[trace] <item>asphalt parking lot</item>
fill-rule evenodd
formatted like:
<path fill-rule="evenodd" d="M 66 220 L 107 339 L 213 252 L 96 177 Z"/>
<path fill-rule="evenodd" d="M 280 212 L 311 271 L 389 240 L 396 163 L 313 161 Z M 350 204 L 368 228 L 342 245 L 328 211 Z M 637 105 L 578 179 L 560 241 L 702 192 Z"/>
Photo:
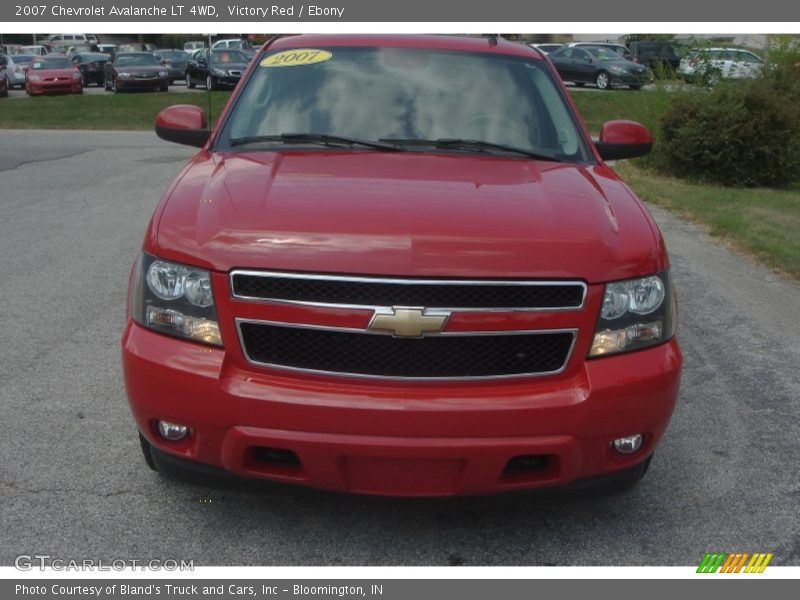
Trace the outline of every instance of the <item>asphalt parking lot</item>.
<path fill-rule="evenodd" d="M 166 479 L 148 470 L 142 460 L 123 388 L 119 356 L 127 276 L 154 204 L 193 151 L 161 141 L 151 133 L 0 131 L 0 269 L 3 333 L 0 378 L 0 564 L 9 565 L 18 554 L 47 554 L 61 558 L 190 558 L 200 565 L 696 565 L 706 551 L 774 552 L 776 566 L 800 563 L 800 287 L 707 239 L 703 231 L 662 211 L 654 210 L 670 248 L 680 300 L 679 335 L 685 355 L 682 389 L 673 422 L 643 482 L 624 496 L 554 499 L 525 496 L 426 501 L 355 497 L 278 488 L 209 486 Z"/>

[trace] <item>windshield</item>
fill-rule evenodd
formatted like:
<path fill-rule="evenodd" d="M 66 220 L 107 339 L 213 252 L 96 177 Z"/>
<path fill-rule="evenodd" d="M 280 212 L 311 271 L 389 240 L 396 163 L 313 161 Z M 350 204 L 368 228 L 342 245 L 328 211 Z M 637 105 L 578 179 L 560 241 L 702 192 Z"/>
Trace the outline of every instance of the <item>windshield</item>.
<path fill-rule="evenodd" d="M 425 49 L 333 47 L 271 53 L 260 61 L 235 104 L 223 128 L 218 143 L 230 148 L 230 141 L 292 133 L 306 133 L 345 136 L 362 140 L 474 140 L 513 147 L 570 161 L 587 161 L 589 155 L 572 115 L 543 61 L 512 56 Z"/>
<path fill-rule="evenodd" d="M 177 50 L 168 50 L 166 51 L 160 51 L 159 55 L 163 58 L 174 60 L 187 60 L 189 57 L 185 52 Z"/>
<path fill-rule="evenodd" d="M 31 67 L 33 70 L 50 69 L 72 69 L 72 65 L 66 57 L 46 57 L 39 60 L 33 61 Z"/>
<path fill-rule="evenodd" d="M 18 64 L 27 64 L 32 62 L 35 56 L 31 55 L 15 55 L 13 58 L 14 62 Z"/>
<path fill-rule="evenodd" d="M 217 64 L 236 63 L 240 64 L 249 62 L 249 57 L 239 50 L 215 50 L 211 52 L 211 61 Z"/>
<path fill-rule="evenodd" d="M 147 66 L 160 64 L 156 58 L 156 57 L 148 53 L 144 53 L 140 54 L 129 54 L 131 55 L 118 54 L 115 60 L 115 66 Z"/>
<path fill-rule="evenodd" d="M 106 61 L 110 58 L 108 54 L 98 53 L 93 54 L 87 54 L 77 55 L 79 59 L 85 62 L 100 61 Z"/>

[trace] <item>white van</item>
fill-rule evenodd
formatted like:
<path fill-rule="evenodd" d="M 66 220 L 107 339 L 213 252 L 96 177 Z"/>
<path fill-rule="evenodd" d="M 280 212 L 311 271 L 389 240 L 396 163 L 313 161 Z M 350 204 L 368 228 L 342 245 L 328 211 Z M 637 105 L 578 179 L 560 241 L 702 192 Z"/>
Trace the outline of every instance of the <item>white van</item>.
<path fill-rule="evenodd" d="M 46 47 L 42 45 L 34 45 L 30 46 L 23 46 L 21 54 L 28 54 L 38 56 L 42 56 L 48 54 L 48 51 Z"/>
<path fill-rule="evenodd" d="M 59 47 L 85 44 L 90 45 L 99 43 L 96 34 L 54 34 L 47 37 L 51 46 L 59 46 Z"/>

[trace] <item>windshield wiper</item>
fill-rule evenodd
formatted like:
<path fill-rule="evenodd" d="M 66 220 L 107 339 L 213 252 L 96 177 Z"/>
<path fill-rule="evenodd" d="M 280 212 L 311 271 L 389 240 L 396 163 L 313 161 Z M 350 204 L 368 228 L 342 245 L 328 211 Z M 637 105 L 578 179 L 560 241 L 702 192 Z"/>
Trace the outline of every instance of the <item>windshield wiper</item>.
<path fill-rule="evenodd" d="M 539 160 L 559 161 L 561 159 L 554 154 L 550 154 L 538 152 L 503 144 L 471 139 L 448 138 L 428 139 L 387 139 L 385 138 L 378 141 L 390 143 L 402 146 L 430 146 L 442 149 L 470 149 L 478 151 L 485 150 L 496 150 L 506 152 L 515 153 Z"/>
<path fill-rule="evenodd" d="M 404 151 L 405 149 L 393 144 L 380 141 L 375 141 L 328 134 L 306 133 L 285 133 L 276 135 L 265 135 L 238 137 L 230 140 L 230 146 L 236 146 L 266 142 L 278 142 L 288 144 L 319 144 L 329 146 L 343 145 L 348 146 L 361 146 L 384 151 Z"/>

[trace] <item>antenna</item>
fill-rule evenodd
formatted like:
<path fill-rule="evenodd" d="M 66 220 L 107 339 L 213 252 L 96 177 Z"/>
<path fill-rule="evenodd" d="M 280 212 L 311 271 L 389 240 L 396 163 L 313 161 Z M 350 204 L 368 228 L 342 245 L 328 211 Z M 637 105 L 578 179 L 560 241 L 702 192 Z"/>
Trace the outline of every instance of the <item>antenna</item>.
<path fill-rule="evenodd" d="M 207 83 L 211 81 L 211 54 L 212 34 L 208 33 L 208 38 L 207 61 L 206 67 L 207 69 Z M 207 85 L 207 93 L 208 115 L 208 127 L 211 128 L 212 126 L 212 108 L 211 89 L 211 85 Z"/>

